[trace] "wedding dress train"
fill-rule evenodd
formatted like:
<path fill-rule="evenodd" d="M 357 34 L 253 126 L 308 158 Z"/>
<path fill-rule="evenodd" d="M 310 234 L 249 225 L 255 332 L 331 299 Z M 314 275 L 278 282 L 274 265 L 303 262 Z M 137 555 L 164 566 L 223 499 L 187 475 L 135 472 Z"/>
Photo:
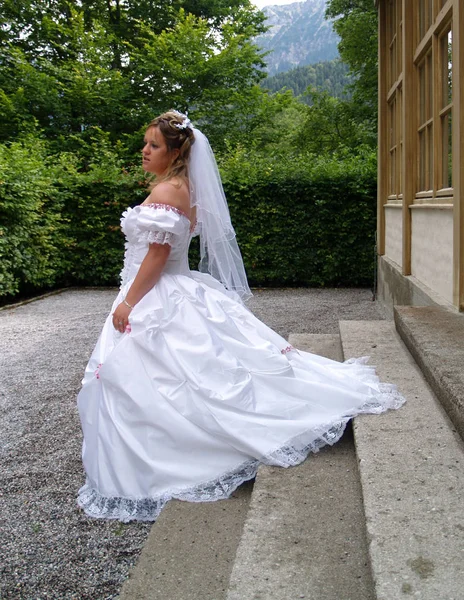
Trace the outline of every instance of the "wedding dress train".
<path fill-rule="evenodd" d="M 287 341 L 256 318 L 241 302 L 236 294 L 227 290 L 212 276 L 188 270 L 188 249 L 191 237 L 189 218 L 184 213 L 168 205 L 157 204 L 127 209 L 121 221 L 127 241 L 121 289 L 113 305 L 113 311 L 124 298 L 151 243 L 168 243 L 171 247 L 168 261 L 159 280 L 130 313 L 131 330 L 121 334 L 114 329 L 109 314 L 86 369 L 78 404 L 84 437 L 83 460 L 87 478 L 78 495 L 78 503 L 89 516 L 122 520 L 155 520 L 166 502 L 172 498 L 196 502 L 212 501 L 228 497 L 240 484 L 254 476 L 260 463 L 286 467 L 298 464 L 310 453 L 340 438 L 349 419 L 361 413 L 377 413 L 400 406 L 404 400 L 393 385 L 379 383 L 373 367 L 367 366 L 363 358 L 342 363 L 292 348 Z"/>

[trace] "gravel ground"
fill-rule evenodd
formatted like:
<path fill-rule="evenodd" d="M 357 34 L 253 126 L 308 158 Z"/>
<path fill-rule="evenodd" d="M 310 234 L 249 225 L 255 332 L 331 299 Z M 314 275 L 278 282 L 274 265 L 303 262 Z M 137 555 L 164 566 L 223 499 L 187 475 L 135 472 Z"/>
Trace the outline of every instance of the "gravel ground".
<path fill-rule="evenodd" d="M 82 439 L 76 402 L 84 367 L 115 295 L 115 290 L 87 290 L 66 291 L 14 308 L 0 311 L 0 432 L 1 437 L 0 512 L 1 541 L 0 552 L 0 599 L 44 600 L 49 599 L 101 600 L 115 598 L 130 568 L 136 561 L 150 528 L 150 524 L 108 522 L 89 519 L 76 507 L 75 496 L 84 479 L 80 457 Z M 257 316 L 285 337 L 290 333 L 336 333 L 339 319 L 375 320 L 384 318 L 370 291 L 361 289 L 284 289 L 280 290 L 257 290 L 248 305 Z"/>

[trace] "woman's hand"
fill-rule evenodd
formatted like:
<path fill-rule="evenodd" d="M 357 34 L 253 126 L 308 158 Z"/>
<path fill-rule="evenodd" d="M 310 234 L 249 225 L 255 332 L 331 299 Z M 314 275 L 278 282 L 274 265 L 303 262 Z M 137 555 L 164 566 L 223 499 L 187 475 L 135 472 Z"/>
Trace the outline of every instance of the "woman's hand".
<path fill-rule="evenodd" d="M 127 306 L 123 301 L 117 307 L 112 315 L 113 319 L 113 325 L 115 329 L 121 333 L 125 332 L 127 327 L 130 327 L 128 319 L 132 309 Z"/>
<path fill-rule="evenodd" d="M 170 251 L 170 245 L 151 243 L 145 257 L 142 262 L 134 281 L 126 294 L 125 300 L 118 305 L 113 314 L 113 327 L 122 334 L 126 331 L 130 332 L 129 316 L 132 310 L 130 306 L 135 307 L 138 302 L 150 291 L 158 280 L 167 261 Z"/>

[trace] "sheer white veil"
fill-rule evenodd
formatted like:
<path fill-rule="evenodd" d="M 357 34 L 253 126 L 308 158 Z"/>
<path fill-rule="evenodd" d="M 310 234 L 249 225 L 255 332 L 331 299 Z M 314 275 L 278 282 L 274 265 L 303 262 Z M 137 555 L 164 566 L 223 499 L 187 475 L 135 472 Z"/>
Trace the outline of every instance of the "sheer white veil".
<path fill-rule="evenodd" d="M 195 141 L 192 146 L 188 165 L 191 199 L 191 208 L 196 207 L 197 231 L 200 236 L 200 258 L 199 271 L 208 273 L 221 282 L 228 290 L 235 291 L 243 301 L 252 296 L 249 286 L 241 254 L 237 242 L 219 172 L 215 158 L 207 138 L 199 129 L 193 128 Z"/>

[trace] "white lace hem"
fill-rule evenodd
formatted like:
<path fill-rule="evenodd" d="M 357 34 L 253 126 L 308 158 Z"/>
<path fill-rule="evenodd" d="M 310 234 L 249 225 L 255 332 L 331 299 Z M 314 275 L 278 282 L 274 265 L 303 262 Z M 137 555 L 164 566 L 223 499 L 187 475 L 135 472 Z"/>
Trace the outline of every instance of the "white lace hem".
<path fill-rule="evenodd" d="M 87 482 L 79 491 L 77 502 L 87 515 L 94 518 L 116 519 L 126 523 L 132 520 L 145 521 L 155 521 L 166 503 L 171 499 L 193 502 L 209 502 L 228 498 L 241 484 L 255 477 L 260 463 L 273 466 L 288 467 L 297 465 L 304 461 L 310 453 L 317 453 L 321 447 L 335 444 L 342 436 L 349 420 L 355 416 L 362 414 L 378 414 L 390 409 L 397 409 L 405 402 L 405 398 L 399 393 L 395 385 L 389 384 L 379 384 L 374 368 L 365 365 L 366 357 L 359 359 L 351 359 L 345 362 L 357 365 L 356 376 L 362 373 L 364 381 L 374 385 L 372 395 L 363 406 L 349 411 L 337 421 L 314 429 L 304 431 L 286 443 L 274 449 L 258 459 L 251 459 L 240 465 L 235 469 L 207 482 L 200 483 L 192 488 L 169 490 L 158 496 L 147 498 L 106 497 L 102 495 Z"/>
<path fill-rule="evenodd" d="M 87 515 L 94 518 L 116 519 L 126 523 L 132 520 L 145 521 L 155 521 L 166 503 L 171 499 L 176 499 L 191 502 L 210 502 L 228 498 L 241 484 L 255 477 L 259 464 L 258 460 L 250 460 L 240 466 L 232 472 L 226 473 L 214 480 L 183 490 L 171 490 L 157 497 L 141 498 L 108 497 L 102 495 L 90 485 L 88 479 L 83 487 L 79 490 L 77 502 Z"/>

